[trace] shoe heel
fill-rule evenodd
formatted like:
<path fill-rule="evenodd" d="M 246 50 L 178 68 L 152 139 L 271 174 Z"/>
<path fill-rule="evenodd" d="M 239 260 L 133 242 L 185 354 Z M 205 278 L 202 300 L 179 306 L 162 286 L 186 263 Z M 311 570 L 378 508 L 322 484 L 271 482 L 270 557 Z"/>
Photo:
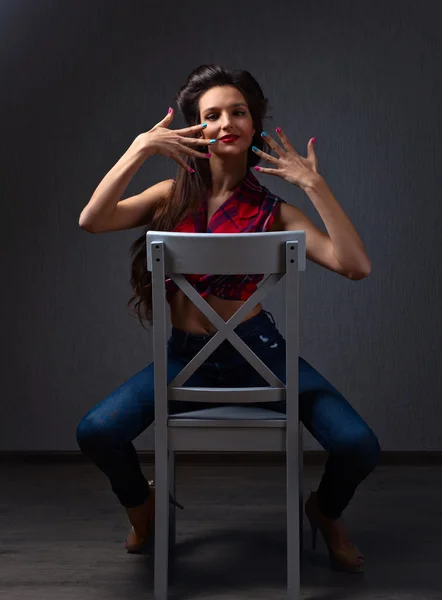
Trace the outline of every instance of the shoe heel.
<path fill-rule="evenodd" d="M 182 510 L 185 508 L 173 498 L 171 494 L 169 494 L 169 503 L 181 509 Z"/>
<path fill-rule="evenodd" d="M 174 499 L 171 493 L 169 491 L 169 503 L 177 507 L 181 510 L 184 510 L 184 507 Z M 150 489 L 154 492 L 155 492 L 155 483 L 153 480 L 149 480 L 148 483 Z"/>

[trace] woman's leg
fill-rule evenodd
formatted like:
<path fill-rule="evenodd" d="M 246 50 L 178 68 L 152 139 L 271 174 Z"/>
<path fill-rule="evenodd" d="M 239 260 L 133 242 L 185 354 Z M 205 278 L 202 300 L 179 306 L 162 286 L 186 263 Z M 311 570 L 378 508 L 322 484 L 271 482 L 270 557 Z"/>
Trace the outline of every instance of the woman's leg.
<path fill-rule="evenodd" d="M 126 541 L 126 550 L 131 551 L 139 550 L 148 535 L 153 517 L 153 508 L 152 497 L 149 497 L 149 485 L 142 472 L 136 451 L 131 441 L 154 421 L 154 364 L 152 363 L 125 382 L 86 414 L 77 427 L 77 441 L 82 452 L 90 459 L 107 475 L 112 489 L 123 506 L 133 527 Z"/>
<path fill-rule="evenodd" d="M 122 384 L 86 414 L 78 425 L 76 434 L 78 444 L 83 453 L 95 463 L 108 477 L 113 491 L 122 505 L 128 508 L 140 505 L 147 499 L 149 492 L 148 484 L 141 470 L 137 454 L 132 441 L 154 421 L 154 382 L 153 375 L 154 365 L 152 363 Z"/>
<path fill-rule="evenodd" d="M 108 476 L 112 489 L 125 509 L 133 528 L 128 535 L 126 546 L 127 552 L 136 552 L 141 548 L 148 537 L 153 519 L 153 497 L 149 495 L 149 486 L 141 470 L 137 454 L 132 441 L 154 421 L 154 362 L 124 383 L 85 415 L 77 429 L 77 439 L 82 452 L 87 456 Z M 188 361 L 186 357 L 180 355 L 180 339 L 177 335 L 168 342 L 168 371 L 167 378 L 169 383 L 181 371 Z M 212 381 L 217 369 L 207 361 L 191 376 L 186 384 L 195 387 L 213 385 Z M 169 408 L 171 413 L 203 408 L 202 404 L 171 402 Z"/>
<path fill-rule="evenodd" d="M 373 432 L 342 395 L 319 373 L 306 361 L 300 357 L 298 361 L 299 371 L 299 415 L 302 422 L 329 454 L 325 472 L 318 490 L 318 501 L 322 513 L 331 519 L 338 519 L 352 498 L 357 487 L 373 470 L 379 461 L 380 451 L 379 443 Z M 251 331 L 245 331 L 241 337 L 261 359 L 281 380 L 285 383 L 285 340 L 271 321 L 262 315 L 255 318 L 255 327 L 250 327 Z M 229 356 L 230 385 L 249 387 L 268 385 L 255 370 L 233 347 Z M 268 403 L 264 407 L 285 413 L 285 403 Z"/>
<path fill-rule="evenodd" d="M 154 422 L 154 363 L 152 363 L 125 382 L 86 414 L 77 427 L 77 440 L 82 452 L 92 460 L 108 477 L 113 491 L 122 505 L 127 508 L 137 507 L 145 503 L 149 494 L 148 484 L 141 470 L 137 454 L 132 441 Z M 210 364 L 203 364 L 189 379 L 186 385 L 198 387 L 212 385 L 212 368 Z M 169 350 L 168 367 L 168 383 L 183 369 L 187 361 Z M 169 412 L 175 412 L 203 408 L 201 404 L 178 403 L 171 402 Z"/>
<path fill-rule="evenodd" d="M 374 433 L 344 397 L 319 373 L 306 361 L 300 357 L 299 362 L 300 394 L 299 399 L 300 420 L 329 454 L 324 473 L 318 489 L 317 498 L 320 512 L 331 519 L 338 519 L 348 505 L 360 483 L 373 471 L 379 462 L 380 454 L 380 445 Z"/>

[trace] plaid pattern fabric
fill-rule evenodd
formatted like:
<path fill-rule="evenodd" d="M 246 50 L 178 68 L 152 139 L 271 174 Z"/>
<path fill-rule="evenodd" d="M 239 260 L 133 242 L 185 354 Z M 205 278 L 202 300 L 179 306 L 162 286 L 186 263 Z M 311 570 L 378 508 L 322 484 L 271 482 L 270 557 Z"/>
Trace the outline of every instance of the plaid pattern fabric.
<path fill-rule="evenodd" d="M 274 221 L 279 204 L 285 201 L 271 193 L 267 188 L 263 187 L 249 170 L 246 176 L 233 193 L 214 213 L 209 223 L 207 223 L 208 214 L 206 201 L 202 202 L 199 211 L 195 214 L 189 216 L 176 226 L 172 231 L 194 233 L 231 233 L 264 232 L 270 230 Z M 203 298 L 211 294 L 224 299 L 245 301 L 254 293 L 263 276 L 258 274 L 250 275 L 185 275 L 186 278 Z M 166 298 L 168 303 L 179 288 L 170 278 L 166 278 Z"/>

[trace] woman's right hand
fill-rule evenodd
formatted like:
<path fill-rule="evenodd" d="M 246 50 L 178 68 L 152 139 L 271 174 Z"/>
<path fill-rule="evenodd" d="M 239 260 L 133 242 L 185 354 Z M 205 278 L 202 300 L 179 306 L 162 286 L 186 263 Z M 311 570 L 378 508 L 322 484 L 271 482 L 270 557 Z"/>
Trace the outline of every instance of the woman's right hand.
<path fill-rule="evenodd" d="M 174 112 L 171 108 L 169 113 L 149 131 L 141 134 L 135 139 L 134 143 L 145 151 L 148 156 L 156 154 L 172 158 L 187 171 L 193 172 L 190 166 L 181 158 L 180 154 L 187 154 L 192 157 L 206 159 L 210 158 L 210 153 L 205 154 L 193 149 L 198 146 L 210 144 L 210 140 L 202 137 L 188 137 L 201 133 L 207 124 L 202 124 L 181 129 L 173 130 L 168 128 L 173 119 Z"/>

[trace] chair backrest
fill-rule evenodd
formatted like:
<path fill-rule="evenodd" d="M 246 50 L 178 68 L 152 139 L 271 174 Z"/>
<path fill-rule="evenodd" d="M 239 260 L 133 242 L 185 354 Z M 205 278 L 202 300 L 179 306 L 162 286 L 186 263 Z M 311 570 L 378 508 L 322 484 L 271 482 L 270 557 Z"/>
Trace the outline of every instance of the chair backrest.
<path fill-rule="evenodd" d="M 291 384 L 298 383 L 297 366 L 286 371 L 286 385 L 270 370 L 233 330 L 253 308 L 262 301 L 272 287 L 281 280 L 285 278 L 286 322 L 286 355 L 292 357 L 298 357 L 299 337 L 298 331 L 299 295 L 298 289 L 299 271 L 305 270 L 306 252 L 305 231 L 293 231 L 234 234 L 181 233 L 174 232 L 148 231 L 146 235 L 147 265 L 152 274 L 154 368 L 155 386 L 155 421 L 168 419 L 168 400 L 189 400 L 188 389 L 181 386 L 226 338 L 270 385 L 261 401 L 277 401 L 284 397 L 283 393 L 292 377 Z M 165 280 L 166 276 L 172 279 L 218 330 L 210 340 L 171 382 L 167 385 L 167 324 Z M 265 278 L 254 293 L 226 323 L 197 292 L 183 275 L 190 274 L 263 274 Z M 261 400 L 251 393 L 258 388 L 239 388 L 236 398 L 234 389 L 192 388 L 194 401 L 198 401 L 198 391 L 201 401 L 224 402 L 218 395 L 229 390 L 228 402 L 256 402 Z"/>

